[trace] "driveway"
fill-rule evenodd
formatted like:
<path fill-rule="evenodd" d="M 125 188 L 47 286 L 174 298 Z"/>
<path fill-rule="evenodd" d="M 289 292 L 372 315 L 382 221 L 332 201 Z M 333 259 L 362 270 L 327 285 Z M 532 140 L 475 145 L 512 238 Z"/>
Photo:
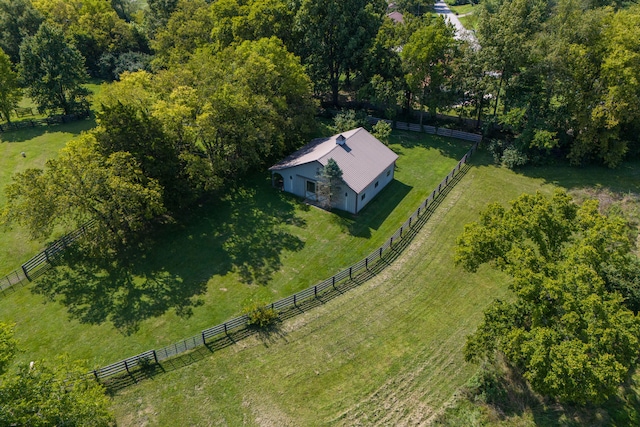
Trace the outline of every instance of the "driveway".
<path fill-rule="evenodd" d="M 477 40 L 474 33 L 466 29 L 462 24 L 456 15 L 451 11 L 446 3 L 442 0 L 437 0 L 434 6 L 434 11 L 438 14 L 444 16 L 445 20 L 446 20 L 454 26 L 456 30 L 456 38 L 469 41 L 474 47 L 478 47 Z"/>

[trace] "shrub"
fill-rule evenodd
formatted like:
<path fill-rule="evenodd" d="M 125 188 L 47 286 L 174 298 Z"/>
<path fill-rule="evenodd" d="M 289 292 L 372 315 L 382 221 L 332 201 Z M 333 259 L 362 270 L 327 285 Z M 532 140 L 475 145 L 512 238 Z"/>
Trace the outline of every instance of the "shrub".
<path fill-rule="evenodd" d="M 527 156 L 523 153 L 513 146 L 511 146 L 504 149 L 501 160 L 501 164 L 506 167 L 512 169 L 519 166 L 523 166 L 527 164 L 529 160 Z"/>
<path fill-rule="evenodd" d="M 277 311 L 261 302 L 255 302 L 245 307 L 244 312 L 249 318 L 247 324 L 252 327 L 263 329 L 273 325 L 278 320 L 279 316 Z"/>

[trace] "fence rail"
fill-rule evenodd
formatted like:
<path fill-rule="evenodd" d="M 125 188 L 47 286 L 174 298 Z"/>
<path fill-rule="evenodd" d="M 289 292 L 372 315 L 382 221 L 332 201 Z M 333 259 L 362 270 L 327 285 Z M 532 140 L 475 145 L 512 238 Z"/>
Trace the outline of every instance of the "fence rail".
<path fill-rule="evenodd" d="M 96 220 L 90 220 L 79 228 L 65 235 L 48 246 L 43 250 L 22 265 L 20 270 L 15 270 L 4 277 L 0 278 L 0 295 L 4 295 L 8 289 L 14 290 L 18 287 L 35 279 L 43 274 L 51 268 L 52 264 L 65 248 L 69 246 L 85 234 L 89 230 L 96 225 Z"/>
<path fill-rule="evenodd" d="M 268 307 L 277 310 L 281 310 L 293 307 L 307 300 L 318 297 L 328 290 L 333 288 L 339 283 L 353 278 L 374 265 L 398 244 L 422 215 L 426 213 L 427 209 L 450 182 L 477 149 L 479 141 L 475 141 L 471 148 L 451 171 L 392 236 L 386 242 L 364 259 L 341 271 L 329 278 L 317 284 L 292 295 L 271 303 Z M 99 381 L 107 378 L 130 374 L 133 370 L 145 367 L 150 363 L 156 363 L 207 344 L 217 338 L 224 336 L 248 326 L 248 315 L 243 315 L 204 330 L 199 334 L 157 350 L 149 350 L 137 355 L 95 370 L 89 373 Z"/>
<path fill-rule="evenodd" d="M 423 125 L 413 123 L 401 122 L 394 122 L 390 120 L 387 120 L 374 117 L 368 117 L 368 121 L 372 124 L 375 124 L 379 121 L 384 121 L 388 123 L 396 129 L 409 131 L 420 132 L 459 139 L 478 143 L 483 139 L 481 134 L 472 133 L 451 129 L 441 127 L 437 128 L 433 126 Z"/>

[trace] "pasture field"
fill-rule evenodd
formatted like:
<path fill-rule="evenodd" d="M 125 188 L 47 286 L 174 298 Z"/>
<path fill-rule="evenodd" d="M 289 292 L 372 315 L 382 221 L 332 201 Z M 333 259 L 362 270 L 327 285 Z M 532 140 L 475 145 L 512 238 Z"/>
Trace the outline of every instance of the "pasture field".
<path fill-rule="evenodd" d="M 603 189 L 620 195 L 639 191 L 638 164 L 626 164 L 616 171 L 602 168 L 568 169 L 560 167 L 528 168 L 518 173 L 491 165 L 487 154 L 479 153 L 464 176 L 441 203 L 412 242 L 391 265 L 367 282 L 347 293 L 287 320 L 269 334 L 255 335 L 228 347 L 212 352 L 204 349 L 162 365 L 165 372 L 115 393 L 113 406 L 120 426 L 149 425 L 235 425 L 288 426 L 421 425 L 439 419 L 443 409 L 458 399 L 457 395 L 478 367 L 463 362 L 462 353 L 465 337 L 475 329 L 487 304 L 495 298 L 508 298 L 507 278 L 484 265 L 476 274 L 468 274 L 453 264 L 453 247 L 465 224 L 475 220 L 487 203 L 495 201 L 505 203 L 525 192 L 551 192 L 559 186 L 577 195 Z M 512 420 L 508 425 L 537 425 L 530 413 Z M 483 417 L 469 410 L 469 416 L 458 425 L 473 425 Z"/>
<path fill-rule="evenodd" d="M 50 126 L 41 126 L 0 133 L 0 210 L 4 207 L 6 200 L 4 188 L 10 182 L 12 175 L 30 168 L 42 168 L 47 160 L 55 157 L 60 149 L 71 139 L 83 132 L 95 127 L 95 120 L 88 119 L 75 122 Z M 44 247 L 45 242 L 29 240 L 27 233 L 20 229 L 8 230 L 0 228 L 0 278 L 17 268 Z M 32 108 L 35 115 L 12 120 L 27 120 L 31 118 L 41 118 L 46 117 L 37 113 L 35 104 L 28 97 L 24 97 L 19 106 Z M 85 85 L 94 95 L 100 91 L 100 86 L 97 80 Z M 90 96 L 90 101 L 93 102 L 94 97 Z"/>
<path fill-rule="evenodd" d="M 51 302 L 27 288 L 0 298 L 0 319 L 17 322 L 16 334 L 24 351 L 18 357 L 24 361 L 50 357 L 63 352 L 75 359 L 86 359 L 91 367 L 105 365 L 148 349 L 165 346 L 235 316 L 251 301 L 274 301 L 318 282 L 364 257 L 381 244 L 402 224 L 470 147 L 469 143 L 426 135 L 398 132 L 392 137 L 391 148 L 400 154 L 395 179 L 359 216 L 326 212 L 302 203 L 294 197 L 273 189 L 267 173 L 258 173 L 231 190 L 218 201 L 207 203 L 194 209 L 171 225 L 159 228 L 121 282 L 114 283 L 106 297 L 83 281 L 83 286 L 77 286 L 75 297 L 87 301 L 83 307 L 91 310 L 91 319 L 72 314 L 76 307 L 64 300 Z"/>

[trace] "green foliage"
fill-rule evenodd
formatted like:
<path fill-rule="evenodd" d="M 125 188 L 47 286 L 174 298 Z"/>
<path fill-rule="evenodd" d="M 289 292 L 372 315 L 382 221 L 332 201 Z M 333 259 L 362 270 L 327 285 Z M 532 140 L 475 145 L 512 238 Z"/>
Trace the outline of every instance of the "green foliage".
<path fill-rule="evenodd" d="M 22 98 L 22 92 L 18 84 L 18 79 L 17 75 L 12 68 L 12 65 L 9 58 L 0 47 L 0 118 L 10 122 L 11 111 L 16 107 Z"/>
<path fill-rule="evenodd" d="M 320 170 L 317 177 L 318 178 L 317 187 L 317 194 L 318 200 L 325 209 L 331 209 L 332 205 L 335 200 L 336 193 L 341 191 L 341 185 L 344 184 L 342 177 L 343 173 L 336 161 L 331 157 L 324 166 Z"/>
<path fill-rule="evenodd" d="M 119 151 L 105 156 L 100 153 L 97 141 L 93 135 L 86 134 L 67 144 L 57 159 L 48 160 L 44 169 L 29 169 L 15 175 L 12 183 L 5 188 L 8 202 L 1 217 L 3 222 L 25 226 L 33 238 L 47 239 L 58 224 L 72 224 L 77 228 L 90 218 L 98 219 L 98 226 L 91 229 L 91 237 L 95 250 L 107 253 L 127 245 L 131 240 L 135 241 L 137 233 L 146 226 L 150 220 L 164 211 L 160 187 L 155 180 L 146 178 L 131 153 Z"/>
<path fill-rule="evenodd" d="M 273 325 L 278 321 L 279 315 L 277 311 L 266 305 L 266 303 L 258 301 L 259 302 L 253 302 L 249 304 L 243 309 L 243 313 L 248 316 L 248 326 L 260 329 L 265 329 Z"/>
<path fill-rule="evenodd" d="M 529 160 L 527 156 L 515 147 L 513 146 L 509 146 L 503 151 L 501 159 L 501 164 L 509 169 L 513 169 L 527 164 Z"/>
<path fill-rule="evenodd" d="M 335 134 L 340 133 L 355 129 L 361 127 L 367 127 L 368 125 L 365 113 L 361 111 L 351 110 L 345 110 L 340 112 L 334 117 L 332 129 Z"/>
<path fill-rule="evenodd" d="M 454 30 L 441 18 L 437 18 L 427 25 L 422 26 L 413 33 L 403 48 L 402 53 L 403 65 L 405 69 L 407 83 L 411 91 L 418 99 L 421 106 L 426 106 L 430 114 L 435 114 L 437 109 L 447 104 L 447 94 L 444 90 L 445 81 L 450 77 L 452 60 L 455 55 L 455 49 Z"/>
<path fill-rule="evenodd" d="M 358 73 L 362 68 L 364 59 L 382 23 L 387 4 L 382 0 L 303 0 L 296 16 L 297 31 L 302 37 L 296 52 L 307 66 L 317 90 L 321 91 L 326 88 L 330 89 L 332 104 L 337 105 L 341 76 L 346 73 Z"/>
<path fill-rule="evenodd" d="M 37 103 L 39 112 L 54 112 L 58 109 L 63 109 L 65 114 L 88 110 L 88 103 L 85 97 L 90 93 L 80 84 L 85 81 L 87 76 L 84 67 L 84 59 L 78 50 L 66 42 L 63 32 L 58 28 L 45 22 L 34 36 L 25 39 L 20 49 L 20 75 L 26 87 L 26 93 Z"/>
<path fill-rule="evenodd" d="M 605 217 L 597 212 L 597 203 L 586 202 L 578 208 L 565 193 L 556 192 L 552 198 L 524 195 L 512 202 L 508 210 L 497 204 L 491 205 L 481 215 L 480 222 L 467 225 L 456 247 L 456 262 L 472 272 L 488 261 L 506 272 L 514 279 L 510 287 L 516 294 L 513 302 L 497 301 L 485 311 L 485 316 L 476 333 L 468 338 L 465 348 L 465 358 L 470 361 L 492 356 L 498 351 L 522 371 L 534 390 L 562 401 L 578 403 L 601 403 L 617 392 L 617 387 L 624 382 L 637 363 L 637 353 L 640 346 L 640 320 L 626 307 L 620 294 L 608 290 L 605 284 L 606 271 L 626 264 L 632 255 L 624 221 L 615 217 Z"/>
<path fill-rule="evenodd" d="M 12 362 L 17 350 L 17 342 L 14 338 L 14 324 L 8 324 L 0 321 L 0 376 L 5 373 Z"/>
<path fill-rule="evenodd" d="M 0 380 L 0 425 L 39 426 L 63 425 L 68 426 L 111 426 L 115 424 L 110 408 L 111 401 L 105 394 L 103 387 L 91 378 L 87 377 L 85 366 L 72 363 L 66 358 L 58 358 L 54 364 L 44 361 L 37 361 L 30 364 L 20 364 L 16 372 L 6 373 Z"/>
<path fill-rule="evenodd" d="M 389 137 L 391 136 L 392 130 L 391 124 L 383 120 L 379 120 L 373 127 L 372 135 L 382 142 L 387 146 L 389 142 Z"/>
<path fill-rule="evenodd" d="M 35 34 L 40 26 L 44 19 L 41 15 L 32 5 L 31 0 L 0 0 L 0 47 L 10 58 L 13 64 L 17 64 L 20 60 L 20 47 L 24 38 Z"/>

